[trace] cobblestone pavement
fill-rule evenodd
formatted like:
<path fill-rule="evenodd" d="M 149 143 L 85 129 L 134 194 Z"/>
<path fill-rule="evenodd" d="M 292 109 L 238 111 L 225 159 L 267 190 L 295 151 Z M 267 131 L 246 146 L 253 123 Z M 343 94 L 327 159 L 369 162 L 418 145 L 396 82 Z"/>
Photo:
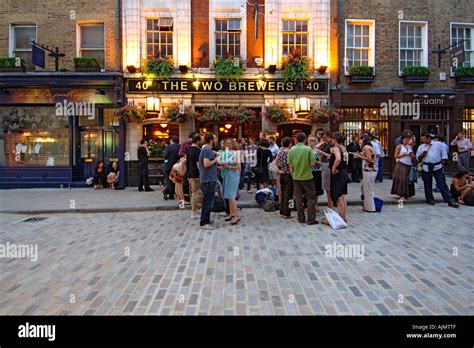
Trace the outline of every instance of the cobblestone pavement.
<path fill-rule="evenodd" d="M 66 214 L 46 216 L 47 220 L 22 223 L 23 215 L 0 215 L 0 244 L 38 244 L 39 255 L 37 263 L 24 259 L 0 259 L 0 315 L 81 314 L 91 315 L 146 314 L 208 315 L 332 314 L 353 315 L 474 315 L 474 246 L 472 208 L 450 209 L 441 204 L 434 207 L 419 205 L 399 209 L 395 206 L 386 207 L 381 214 L 361 213 L 358 207 L 349 207 L 350 228 L 335 231 L 324 225 L 308 226 L 280 218 L 277 213 L 267 213 L 257 209 L 244 209 L 241 225 L 229 226 L 217 215 L 213 217 L 217 229 L 208 232 L 199 229 L 197 220 L 190 220 L 188 211 L 170 211 L 103 214 Z M 363 247 L 364 253 L 355 258 L 348 254 L 333 259 L 326 254 L 326 246 L 334 243 Z"/>

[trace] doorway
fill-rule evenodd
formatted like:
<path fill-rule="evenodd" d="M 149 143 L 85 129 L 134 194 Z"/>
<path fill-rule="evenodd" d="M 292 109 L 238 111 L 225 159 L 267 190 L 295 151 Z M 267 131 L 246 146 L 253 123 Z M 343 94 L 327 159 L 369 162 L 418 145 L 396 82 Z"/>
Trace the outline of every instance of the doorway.
<path fill-rule="evenodd" d="M 298 133 L 302 132 L 306 134 L 308 136 L 310 135 L 312 130 L 312 126 L 307 124 L 295 123 L 290 123 L 292 124 L 287 124 L 279 125 L 277 128 L 278 134 L 280 139 L 284 138 L 282 137 L 287 137 L 294 138 Z"/>

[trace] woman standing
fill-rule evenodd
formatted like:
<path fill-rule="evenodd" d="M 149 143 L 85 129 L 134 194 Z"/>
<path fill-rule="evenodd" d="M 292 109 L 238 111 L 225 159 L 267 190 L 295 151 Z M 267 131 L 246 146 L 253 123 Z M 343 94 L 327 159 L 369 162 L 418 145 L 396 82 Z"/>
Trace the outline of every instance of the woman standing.
<path fill-rule="evenodd" d="M 362 197 L 364 202 L 363 207 L 363 211 L 368 212 L 375 212 L 376 210 L 374 199 L 375 197 L 375 181 L 377 173 L 377 170 L 375 166 L 376 160 L 376 154 L 374 149 L 370 141 L 370 137 L 365 133 L 359 140 L 359 144 L 362 150 L 362 153 L 351 153 L 356 157 L 362 159 L 362 172 L 363 174 L 361 190 L 362 188 Z"/>
<path fill-rule="evenodd" d="M 279 151 L 276 157 L 276 165 L 279 171 L 280 175 L 280 185 L 281 189 L 280 200 L 280 215 L 285 218 L 292 218 L 291 213 L 289 206 L 289 202 L 293 197 L 293 181 L 288 163 L 288 151 L 290 147 L 291 142 L 291 138 L 287 137 L 283 137 L 281 144 L 282 146 Z"/>
<path fill-rule="evenodd" d="M 270 145 L 268 139 L 260 139 L 257 151 L 257 166 L 253 169 L 258 184 L 260 189 L 266 188 L 267 184 L 269 180 L 269 172 L 268 165 L 273 159 L 272 153 L 269 149 Z"/>
<path fill-rule="evenodd" d="M 396 147 L 394 156 L 397 162 L 395 166 L 392 186 L 391 190 L 391 194 L 397 195 L 401 198 L 407 199 L 415 195 L 415 190 L 414 183 L 410 183 L 410 176 L 413 166 L 413 158 L 416 156 L 411 145 L 410 146 L 411 138 L 411 134 L 402 134 L 401 139 L 402 143 Z"/>
<path fill-rule="evenodd" d="M 315 186 L 316 206 L 318 203 L 318 197 L 324 194 L 322 186 L 321 162 L 320 156 L 318 150 L 317 151 L 318 139 L 313 135 L 309 135 L 308 140 L 309 146 L 313 149 L 314 153 L 314 157 L 315 163 L 311 168 Z"/>
<path fill-rule="evenodd" d="M 330 187 L 331 199 L 337 206 L 339 215 L 347 222 L 346 211 L 346 207 L 347 205 L 345 195 L 347 195 L 347 175 L 346 170 L 347 164 L 344 158 L 347 158 L 345 146 L 340 145 L 344 142 L 343 136 L 338 132 L 334 132 L 332 141 L 334 145 L 331 149 L 331 156 L 329 162 L 331 173 Z"/>
<path fill-rule="evenodd" d="M 241 166 L 236 143 L 230 139 L 224 141 L 225 150 L 221 157 L 221 168 L 222 166 L 221 174 L 223 178 L 222 191 L 223 198 L 228 201 L 230 213 L 230 217 L 225 220 L 230 221 L 232 225 L 238 224 L 241 218 L 239 217 L 237 202 L 236 198 L 238 194 L 239 188 L 240 172 Z"/>

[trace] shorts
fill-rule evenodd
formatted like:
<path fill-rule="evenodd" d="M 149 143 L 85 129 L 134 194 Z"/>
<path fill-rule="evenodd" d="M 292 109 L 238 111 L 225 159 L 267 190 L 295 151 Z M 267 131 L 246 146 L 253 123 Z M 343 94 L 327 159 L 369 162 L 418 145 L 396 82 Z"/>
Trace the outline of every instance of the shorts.
<path fill-rule="evenodd" d="M 191 204 L 195 205 L 199 205 L 202 204 L 203 196 L 203 194 L 200 187 L 200 182 L 199 178 L 189 178 L 189 189 L 191 200 Z"/>

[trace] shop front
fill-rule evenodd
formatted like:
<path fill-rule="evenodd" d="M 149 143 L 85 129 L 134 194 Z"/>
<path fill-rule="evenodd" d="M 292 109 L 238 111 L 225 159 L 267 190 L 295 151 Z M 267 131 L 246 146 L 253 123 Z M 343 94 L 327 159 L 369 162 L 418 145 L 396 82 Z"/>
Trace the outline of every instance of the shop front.
<path fill-rule="evenodd" d="M 84 185 L 86 179 L 92 176 L 96 164 L 99 159 L 104 160 L 107 164 L 122 157 L 120 147 L 120 124 L 114 117 L 115 111 L 123 96 L 120 74 L 104 73 L 99 77 L 97 75 L 58 73 L 49 76 L 36 74 L 3 74 L 0 79 L 0 161 L 0 187 L 5 188 L 32 187 L 53 187 L 73 185 Z"/>

